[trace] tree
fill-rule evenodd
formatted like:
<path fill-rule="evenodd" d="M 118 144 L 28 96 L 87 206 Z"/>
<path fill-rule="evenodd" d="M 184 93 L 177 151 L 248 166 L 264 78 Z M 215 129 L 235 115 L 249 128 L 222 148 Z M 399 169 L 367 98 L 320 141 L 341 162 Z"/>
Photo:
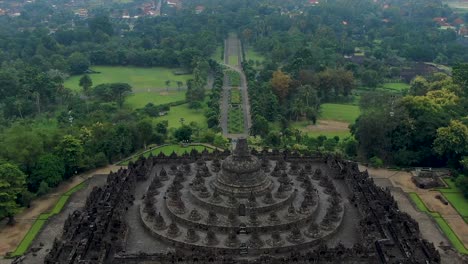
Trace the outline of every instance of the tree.
<path fill-rule="evenodd" d="M 0 164 L 0 219 L 4 217 L 9 217 L 9 224 L 14 224 L 14 216 L 19 210 L 19 206 L 16 201 L 17 201 L 19 195 L 25 191 L 26 175 L 16 166 L 12 164 L 8 163 Z"/>
<path fill-rule="evenodd" d="M 416 76 L 411 82 L 409 92 L 412 95 L 416 95 L 420 96 L 424 95 L 428 92 L 429 88 L 429 84 L 427 80 L 424 77 L 420 76 Z"/>
<path fill-rule="evenodd" d="M 169 87 L 171 83 L 171 81 L 170 80 L 166 80 L 165 83 L 167 92 L 168 90 L 169 92 Z"/>
<path fill-rule="evenodd" d="M 259 135 L 263 137 L 264 137 L 268 134 L 269 130 L 269 124 L 267 120 L 262 116 L 257 114 L 253 120 L 253 123 L 251 129 L 252 134 L 255 135 Z"/>
<path fill-rule="evenodd" d="M 461 122 L 457 120 L 452 120 L 448 127 L 441 127 L 437 129 L 437 136 L 434 142 L 434 149 L 437 154 L 442 155 L 447 155 L 448 158 L 459 160 L 459 157 L 463 155 L 468 154 L 468 127 Z"/>
<path fill-rule="evenodd" d="M 83 91 L 85 95 L 87 95 L 89 94 L 89 90 L 92 86 L 93 84 L 91 78 L 90 79 L 89 75 L 86 74 L 82 76 L 79 81 L 79 86 L 83 88 Z"/>
<path fill-rule="evenodd" d="M 367 87 L 374 88 L 380 83 L 380 77 L 377 71 L 373 70 L 367 70 L 363 72 L 361 78 L 362 84 Z"/>
<path fill-rule="evenodd" d="M 59 143 L 56 149 L 56 154 L 63 159 L 65 167 L 65 176 L 68 177 L 72 176 L 74 173 L 80 169 L 84 151 L 83 146 L 81 140 L 78 139 L 71 135 L 65 135 Z"/>
<path fill-rule="evenodd" d="M 181 127 L 175 130 L 174 135 L 175 137 L 179 142 L 183 142 L 190 141 L 193 131 L 191 127 L 187 125 L 182 125 Z"/>
<path fill-rule="evenodd" d="M 138 122 L 136 127 L 137 129 L 137 134 L 139 138 L 143 145 L 144 149 L 146 149 L 148 141 L 152 138 L 153 134 L 153 129 L 151 119 L 143 119 Z"/>
<path fill-rule="evenodd" d="M 276 70 L 273 74 L 271 81 L 271 85 L 280 102 L 284 103 L 289 93 L 290 86 L 291 82 L 291 77 L 280 70 Z"/>
<path fill-rule="evenodd" d="M 51 154 L 46 154 L 41 156 L 33 170 L 32 174 L 28 178 L 28 183 L 30 191 L 37 191 L 41 182 L 45 182 L 50 187 L 56 187 L 62 180 L 65 173 L 65 166 L 63 160 L 55 155 Z"/>
<path fill-rule="evenodd" d="M 177 81 L 177 85 L 179 92 L 181 88 L 183 84 L 183 82 L 181 81 Z"/>
<path fill-rule="evenodd" d="M 132 88 L 129 84 L 125 83 L 113 83 L 111 84 L 110 85 L 110 89 L 112 93 L 114 99 L 118 104 L 121 108 L 123 106 L 124 98 L 132 92 Z"/>
<path fill-rule="evenodd" d="M 85 72 L 89 68 L 90 64 L 89 59 L 83 54 L 79 52 L 73 52 L 68 59 L 68 63 L 70 68 L 70 73 L 73 74 L 81 74 Z"/>

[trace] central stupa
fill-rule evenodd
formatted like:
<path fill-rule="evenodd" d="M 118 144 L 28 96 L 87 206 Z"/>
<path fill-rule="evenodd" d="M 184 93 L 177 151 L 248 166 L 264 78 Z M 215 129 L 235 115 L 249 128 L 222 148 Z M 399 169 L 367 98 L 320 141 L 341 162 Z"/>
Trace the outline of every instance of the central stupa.
<path fill-rule="evenodd" d="M 228 156 L 222 163 L 220 171 L 212 183 L 213 187 L 223 194 L 232 195 L 239 197 L 249 197 L 252 193 L 257 196 L 264 194 L 272 188 L 272 180 L 266 175 L 262 169 L 262 164 L 258 158 L 250 154 L 246 139 L 242 138 L 237 140 L 238 141 L 232 155 Z"/>

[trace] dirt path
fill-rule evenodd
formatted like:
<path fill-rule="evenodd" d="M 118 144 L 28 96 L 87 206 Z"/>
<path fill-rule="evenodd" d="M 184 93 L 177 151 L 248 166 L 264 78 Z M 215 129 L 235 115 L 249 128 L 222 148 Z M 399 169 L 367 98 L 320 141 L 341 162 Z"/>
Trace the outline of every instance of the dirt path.
<path fill-rule="evenodd" d="M 434 221 L 426 214 L 416 209 L 413 204 L 405 194 L 413 192 L 418 194 L 429 210 L 440 213 L 460 239 L 464 244 L 468 248 L 468 225 L 451 205 L 452 204 L 445 205 L 439 200 L 434 197 L 442 194 L 438 191 L 434 190 L 427 190 L 418 188 L 411 180 L 412 174 L 404 171 L 396 171 L 384 169 L 376 169 L 360 166 L 361 171 L 367 169 L 371 177 L 374 178 L 376 184 L 383 187 L 390 187 L 393 194 L 400 208 L 412 216 L 420 225 L 421 232 L 424 238 L 432 242 L 438 247 L 441 242 L 445 245 L 449 245 L 450 243 Z"/>
<path fill-rule="evenodd" d="M 97 174 L 108 174 L 109 172 L 118 170 L 121 166 L 110 165 L 106 167 L 87 172 L 76 176 L 67 181 L 62 183 L 49 194 L 34 200 L 31 204 L 31 207 L 26 209 L 16 216 L 17 223 L 13 226 L 6 225 L 7 221 L 5 218 L 0 224 L 0 256 L 4 256 L 8 252 L 14 251 L 30 228 L 39 215 L 48 211 L 53 208 L 62 194 L 89 178 Z"/>

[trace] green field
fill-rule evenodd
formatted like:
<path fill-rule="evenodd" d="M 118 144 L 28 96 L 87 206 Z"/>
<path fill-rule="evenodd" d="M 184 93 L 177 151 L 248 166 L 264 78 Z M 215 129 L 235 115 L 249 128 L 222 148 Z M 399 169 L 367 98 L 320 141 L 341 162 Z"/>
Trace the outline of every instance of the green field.
<path fill-rule="evenodd" d="M 217 47 L 217 48 L 211 57 L 211 59 L 212 59 L 218 62 L 223 62 L 223 56 L 224 56 L 222 47 Z"/>
<path fill-rule="evenodd" d="M 135 93 L 129 96 L 126 100 L 125 104 L 135 109 L 144 107 L 147 103 L 152 103 L 155 105 L 166 104 L 174 102 L 186 100 L 184 91 L 177 92 L 179 91 L 171 91 L 169 92 L 143 92 Z"/>
<path fill-rule="evenodd" d="M 91 74 L 89 75 L 93 82 L 93 86 L 104 83 L 115 83 L 119 82 L 128 83 L 132 86 L 134 91 L 143 91 L 152 88 L 157 88 L 160 90 L 164 90 L 166 86 L 165 82 L 168 80 L 172 81 L 168 87 L 177 88 L 177 81 L 183 81 L 183 87 L 188 79 L 192 78 L 192 75 L 175 75 L 174 73 L 175 69 L 159 67 L 148 68 L 134 67 L 108 66 L 94 66 L 90 69 L 101 73 Z M 64 86 L 75 91 L 80 91 L 82 87 L 79 87 L 79 80 L 82 75 L 76 75 L 67 79 Z"/>
<path fill-rule="evenodd" d="M 438 188 L 438 189 L 442 194 L 451 204 L 463 218 L 466 221 L 468 218 L 468 199 L 466 199 L 463 195 L 462 191 L 456 186 L 454 180 L 449 178 L 450 179 L 444 179 L 444 182 L 450 187 L 446 188 Z"/>
<path fill-rule="evenodd" d="M 232 66 L 238 66 L 238 56 L 236 55 L 229 55 L 228 60 L 228 64 Z"/>
<path fill-rule="evenodd" d="M 244 131 L 244 118 L 242 108 L 232 108 L 229 110 L 228 119 L 228 129 L 229 133 L 236 134 L 243 133 Z"/>
<path fill-rule="evenodd" d="M 468 254 L 468 250 L 467 250 L 462 242 L 455 233 L 445 220 L 438 212 L 434 212 L 430 211 L 421 199 L 418 194 L 414 193 L 409 193 L 409 196 L 419 210 L 427 213 L 434 218 L 439 227 L 450 241 L 452 244 L 456 249 L 458 251 L 463 254 Z"/>
<path fill-rule="evenodd" d="M 180 121 L 182 117 L 184 120 L 184 124 L 188 124 L 192 122 L 196 122 L 199 126 L 204 127 L 208 126 L 205 118 L 203 109 L 190 109 L 187 104 L 177 106 L 171 107 L 167 115 L 156 118 L 155 121 L 158 122 L 166 120 L 168 121 L 168 128 L 178 128 L 182 125 Z"/>
<path fill-rule="evenodd" d="M 135 161 L 142 156 L 147 158 L 151 153 L 151 155 L 156 156 L 162 153 L 168 156 L 172 154 L 174 152 L 179 155 L 183 155 L 185 153 L 189 153 L 193 150 L 200 152 L 204 151 L 205 149 L 210 152 L 211 152 L 215 149 L 202 145 L 191 145 L 185 146 L 177 145 L 173 144 L 175 145 L 167 145 L 155 148 L 149 151 L 143 153 L 132 158 L 132 159 L 121 162 L 119 165 L 128 165 L 129 160 L 130 161 Z"/>
<path fill-rule="evenodd" d="M 248 61 L 253 60 L 251 61 L 257 62 L 257 61 L 261 63 L 262 62 L 266 59 L 265 58 L 257 52 L 252 49 L 253 48 L 248 48 L 245 53 L 245 60 Z"/>
<path fill-rule="evenodd" d="M 383 86 L 383 88 L 392 90 L 401 91 L 406 90 L 410 88 L 410 85 L 405 83 L 384 83 Z"/>
<path fill-rule="evenodd" d="M 351 123 L 354 123 L 360 113 L 359 107 L 354 105 L 340 104 L 335 104 L 327 103 L 321 105 L 321 112 L 320 119 L 329 120 L 339 121 Z"/>
<path fill-rule="evenodd" d="M 233 104 L 240 104 L 241 102 L 241 96 L 240 89 L 236 88 L 232 88 L 231 91 L 230 103 Z"/>
<path fill-rule="evenodd" d="M 15 250 L 11 255 L 13 257 L 21 256 L 26 252 L 35 238 L 41 230 L 44 225 L 49 218 L 61 212 L 61 211 L 72 194 L 77 191 L 85 187 L 85 182 L 82 182 L 66 192 L 59 199 L 53 208 L 49 213 L 44 213 L 39 215 L 18 246 Z"/>
<path fill-rule="evenodd" d="M 241 83 L 240 78 L 240 74 L 238 72 L 231 70 L 227 70 L 226 72 L 228 76 L 229 80 L 229 85 L 235 87 L 240 86 Z"/>

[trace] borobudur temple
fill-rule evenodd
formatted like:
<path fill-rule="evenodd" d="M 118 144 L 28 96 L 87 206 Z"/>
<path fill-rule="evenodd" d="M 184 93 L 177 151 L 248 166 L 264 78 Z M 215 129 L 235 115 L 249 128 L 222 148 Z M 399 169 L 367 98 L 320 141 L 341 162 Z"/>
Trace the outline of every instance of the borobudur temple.
<path fill-rule="evenodd" d="M 95 188 L 88 197 L 84 208 L 70 215 L 64 226 L 62 235 L 55 240 L 53 247 L 45 259 L 45 263 L 234 263 L 440 263 L 440 258 L 434 246 L 421 238 L 417 223 L 406 214 L 399 211 L 396 203 L 388 190 L 377 187 L 366 172 L 360 172 L 356 163 L 342 160 L 329 155 L 301 155 L 287 151 L 249 151 L 246 139 L 239 139 L 234 151 L 191 153 L 180 156 L 174 154 L 167 156 L 163 155 L 141 158 L 124 169 L 109 175 L 105 186 Z"/>

